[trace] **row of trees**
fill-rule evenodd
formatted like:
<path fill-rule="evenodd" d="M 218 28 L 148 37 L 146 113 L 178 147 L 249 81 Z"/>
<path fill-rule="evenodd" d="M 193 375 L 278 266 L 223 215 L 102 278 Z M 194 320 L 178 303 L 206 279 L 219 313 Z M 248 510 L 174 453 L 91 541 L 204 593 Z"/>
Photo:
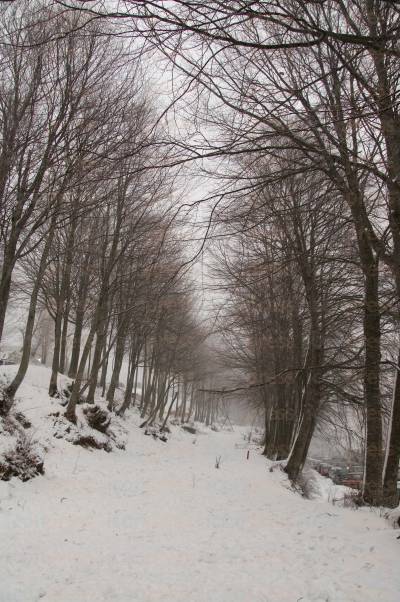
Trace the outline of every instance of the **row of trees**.
<path fill-rule="evenodd" d="M 187 157 L 222 156 L 230 158 L 219 178 L 225 178 L 231 207 L 249 198 L 249 210 L 233 210 L 233 222 L 250 234 L 232 250 L 241 256 L 235 279 L 249 260 L 265 292 L 249 301 L 239 296 L 238 313 L 265 316 L 288 303 L 289 315 L 279 326 L 285 341 L 276 365 L 297 375 L 294 383 L 282 382 L 267 404 L 267 414 L 274 405 L 296 408 L 293 427 L 290 422 L 282 427 L 285 446 L 290 448 L 287 471 L 294 480 L 302 468 L 317 419 L 334 387 L 340 400 L 353 398 L 354 381 L 347 376 L 355 358 L 362 375 L 362 394 L 358 389 L 352 403 L 361 403 L 365 414 L 365 470 L 364 499 L 371 504 L 394 504 L 400 451 L 400 411 L 399 360 L 387 352 L 386 319 L 387 311 L 397 340 L 400 287 L 400 195 L 399 47 L 400 12 L 396 3 L 383 0 L 347 0 L 267 2 L 238 0 L 233 2 L 177 0 L 169 3 L 130 0 L 110 16 L 106 2 L 74 2 L 72 6 L 89 7 L 92 16 L 117 17 L 151 45 L 161 50 L 185 80 L 186 99 L 185 112 L 195 107 L 192 145 L 186 141 Z M 252 345 L 265 373 L 275 375 L 276 367 L 264 353 L 273 338 L 272 331 Z M 390 417 L 386 434 L 384 429 L 386 377 L 383 371 L 388 362 L 392 365 Z M 256 243 L 263 249 L 261 265 L 279 265 L 270 275 L 261 272 L 253 256 Z M 202 116 L 208 128 L 203 137 L 197 135 Z M 259 243 L 259 229 L 265 229 L 266 242 Z M 279 426 L 267 422 L 267 434 Z M 265 212 L 257 223 L 257 206 Z"/>
<path fill-rule="evenodd" d="M 148 424 L 163 418 L 173 403 L 184 421 L 194 410 L 207 421 L 209 413 L 199 412 L 204 400 L 195 389 L 207 375 L 207 358 L 203 348 L 206 334 L 194 318 L 194 303 L 185 269 L 185 255 L 179 240 L 179 214 L 174 197 L 174 171 L 163 166 L 171 153 L 157 120 L 141 63 L 132 50 L 127 64 L 127 46 L 114 38 L 112 28 L 90 22 L 86 17 L 34 2 L 24 2 L 2 7 L 0 19 L 1 37 L 0 125 L 1 131 L 0 177 L 1 216 L 0 342 L 3 334 L 7 309 L 13 313 L 13 298 L 28 300 L 21 359 L 17 372 L 1 401 L 1 411 L 6 413 L 25 377 L 38 333 L 38 318 L 51 321 L 53 331 L 51 361 L 50 396 L 59 396 L 59 374 L 66 374 L 74 381 L 64 415 L 76 422 L 76 405 L 83 399 L 93 404 L 99 385 L 110 409 L 123 414 L 135 398 L 140 398 L 140 411 Z M 122 398 L 115 395 L 122 379 L 124 383 Z"/>
<path fill-rule="evenodd" d="M 218 156 L 228 158 L 219 174 L 218 204 L 229 198 L 228 209 L 219 219 L 228 224 L 228 233 L 237 235 L 231 253 L 244 254 L 238 263 L 252 269 L 262 291 L 249 300 L 241 291 L 236 312 L 260 321 L 268 336 L 253 335 L 252 347 L 262 369 L 258 369 L 257 378 L 284 372 L 297 375 L 293 382 L 280 382 L 282 391 L 269 392 L 266 404 L 270 454 L 274 454 L 281 438 L 290 450 L 287 471 L 294 480 L 302 468 L 317 421 L 332 398 L 360 403 L 365 414 L 365 469 L 364 499 L 371 504 L 394 504 L 400 451 L 400 389 L 398 356 L 393 362 L 386 346 L 397 339 L 400 286 L 400 153 L 398 96 L 400 11 L 394 2 L 373 0 L 311 2 L 304 0 L 273 2 L 238 0 L 233 2 L 178 0 L 128 0 L 120 7 L 110 7 L 105 1 L 54 2 L 71 8 L 74 15 L 86 14 L 90 27 L 100 22 L 113 25 L 113 18 L 152 51 L 163 52 L 185 84 L 174 101 L 176 107 L 183 101 L 188 128 L 186 139 L 176 144 L 184 160 Z M 285 343 L 272 364 L 268 349 L 274 347 L 270 316 L 285 314 L 285 320 L 273 318 L 275 332 L 282 332 Z M 392 394 L 387 432 L 384 427 L 387 376 L 383 368 L 392 364 Z M 293 415 L 281 425 L 274 423 L 281 405 Z M 362 393 L 351 373 L 354 368 L 361 375 Z M 386 320 L 395 332 L 391 340 L 386 333 Z M 244 270 L 238 265 L 234 278 Z M 270 273 L 265 266 L 279 266 Z M 257 244 L 260 261 L 254 259 Z"/>
<path fill-rule="evenodd" d="M 237 388 L 265 409 L 265 454 L 272 459 L 290 458 L 287 467 L 293 479 L 297 477 L 306 458 L 310 440 L 317 426 L 329 431 L 334 424 L 340 429 L 339 438 L 343 445 L 348 445 L 347 432 L 358 430 L 358 415 L 364 410 L 363 389 L 363 279 L 353 241 L 351 219 L 343 200 L 326 187 L 327 183 L 314 174 L 300 177 L 296 174 L 274 184 L 268 184 L 264 190 L 250 196 L 239 212 L 227 211 L 223 216 L 223 229 L 234 239 L 219 246 L 214 269 L 216 277 L 224 282 L 227 297 L 221 327 L 229 352 L 227 361 L 237 372 Z M 396 315 L 393 311 L 393 287 L 383 273 L 380 289 L 381 308 L 382 346 L 387 364 L 383 364 L 381 388 L 381 415 L 383 430 L 387 432 L 390 413 L 390 395 L 398 341 L 396 334 Z M 236 235 L 232 233 L 233 223 L 237 229 Z"/>
<path fill-rule="evenodd" d="M 223 131 L 227 147 L 252 158 L 240 161 L 228 176 L 236 180 L 225 221 L 238 223 L 239 264 L 240 294 L 234 293 L 247 331 L 254 356 L 253 370 L 259 383 L 273 381 L 265 390 L 267 453 L 288 455 L 287 473 L 295 480 L 303 466 L 319 415 L 322 419 L 329 403 L 362 404 L 365 414 L 365 466 L 364 499 L 371 504 L 397 504 L 397 473 L 400 456 L 400 406 L 398 380 L 398 332 L 400 209 L 399 162 L 399 58 L 391 52 L 393 42 L 388 34 L 398 22 L 398 9 L 383 2 L 317 3 L 311 10 L 308 2 L 298 9 L 304 20 L 313 18 L 320 28 L 382 40 L 376 49 L 326 38 L 325 43 L 299 48 L 280 48 L 273 53 L 240 47 L 224 48 L 213 60 L 213 76 L 200 76 L 224 105 L 214 123 Z M 281 33 L 268 19 L 262 28 L 279 44 Z M 392 402 L 386 407 L 387 364 L 391 365 Z M 241 29 L 243 35 L 255 35 L 255 21 Z M 243 208 L 243 196 L 249 200 Z"/>

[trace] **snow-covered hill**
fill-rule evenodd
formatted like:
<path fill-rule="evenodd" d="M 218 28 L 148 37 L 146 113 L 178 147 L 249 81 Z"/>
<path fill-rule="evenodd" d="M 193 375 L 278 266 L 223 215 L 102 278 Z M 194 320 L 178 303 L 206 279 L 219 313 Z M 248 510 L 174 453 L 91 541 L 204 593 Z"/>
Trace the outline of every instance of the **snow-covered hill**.
<path fill-rule="evenodd" d="M 11 602 L 297 602 L 398 602 L 400 589 L 398 562 L 400 547 L 396 532 L 375 512 L 339 508 L 326 502 L 305 500 L 289 489 L 283 473 L 269 471 L 267 462 L 253 448 L 248 459 L 242 431 L 216 433 L 209 430 L 195 436 L 176 427 L 167 443 L 146 436 L 137 427 L 138 419 L 134 413 L 125 420 L 128 438 L 126 451 L 91 451 L 50 436 L 46 415 L 56 403 L 46 396 L 47 369 L 31 366 L 29 377 L 21 389 L 21 408 L 32 421 L 32 436 L 49 442 L 45 460 L 45 474 L 25 483 L 15 479 L 0 483 L 0 602 Z M 216 457 L 221 457 L 220 469 L 215 468 Z"/>

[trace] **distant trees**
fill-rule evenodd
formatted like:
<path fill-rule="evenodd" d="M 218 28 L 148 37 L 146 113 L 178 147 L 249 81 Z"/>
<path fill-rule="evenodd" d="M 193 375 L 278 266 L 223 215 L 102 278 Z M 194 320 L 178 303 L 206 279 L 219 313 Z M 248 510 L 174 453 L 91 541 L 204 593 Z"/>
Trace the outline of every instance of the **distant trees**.
<path fill-rule="evenodd" d="M 1 11 L 3 73 L 0 84 L 1 152 L 1 226 L 0 339 L 13 283 L 29 300 L 20 365 L 7 390 L 7 398 L 0 402 L 5 413 L 26 375 L 35 338 L 43 341 L 43 361 L 51 359 L 50 396 L 60 397 L 60 373 L 73 379 L 64 415 L 75 423 L 76 406 L 83 399 L 92 404 L 101 392 L 106 398 L 109 410 L 123 414 L 132 403 L 137 403 L 148 424 L 165 419 L 166 412 L 186 401 L 192 385 L 197 354 L 206 335 L 198 330 L 189 285 L 181 270 L 185 261 L 175 222 L 177 211 L 173 201 L 173 171 L 163 166 L 170 151 L 156 119 L 139 60 L 126 64 L 126 47 L 113 37 L 104 24 L 92 23 L 85 16 L 32 2 L 16 2 Z M 39 314 L 45 329 L 34 332 Z M 116 396 L 122 378 L 125 382 L 123 396 Z M 181 410 L 182 420 L 188 419 L 186 411 Z M 53 332 L 49 338 L 49 319 Z"/>
<path fill-rule="evenodd" d="M 292 452 L 287 470 L 294 480 L 304 463 L 318 414 L 338 384 L 338 373 L 348 366 L 342 355 L 347 342 L 358 340 L 350 335 L 354 327 L 354 304 L 360 300 L 354 289 L 354 281 L 360 283 L 349 245 L 349 221 L 343 204 L 317 175 L 309 174 L 306 178 L 295 175 L 265 187 L 250 197 L 245 206 L 224 215 L 225 227 L 231 230 L 233 222 L 238 242 L 222 253 L 216 275 L 226 280 L 232 304 L 227 309 L 226 328 L 237 332 L 237 348 L 246 341 L 242 366 L 252 373 L 251 383 L 260 384 L 257 394 L 265 409 L 266 431 L 265 453 L 270 457 L 284 459 Z M 254 174 L 256 180 L 260 173 L 268 174 L 268 166 Z M 351 278 L 352 286 L 346 287 Z"/>

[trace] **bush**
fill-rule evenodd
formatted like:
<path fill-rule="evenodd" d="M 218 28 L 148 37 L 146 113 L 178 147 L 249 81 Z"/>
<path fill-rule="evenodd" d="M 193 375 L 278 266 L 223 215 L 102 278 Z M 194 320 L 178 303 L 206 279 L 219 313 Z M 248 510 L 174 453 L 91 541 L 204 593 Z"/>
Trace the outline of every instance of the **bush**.
<path fill-rule="evenodd" d="M 16 420 L 24 429 L 28 429 L 31 428 L 32 424 L 26 417 L 22 412 L 19 411 L 14 413 L 14 416 Z"/>
<path fill-rule="evenodd" d="M 58 439 L 63 439 L 74 445 L 78 445 L 87 449 L 102 449 L 110 453 L 114 448 L 125 450 L 127 432 L 123 426 L 121 420 L 113 416 L 107 410 L 102 408 L 100 404 L 93 405 L 85 404 L 78 413 L 77 424 L 72 424 L 62 413 L 58 411 L 49 415 L 53 422 L 53 436 Z"/>
<path fill-rule="evenodd" d="M 88 425 L 92 428 L 100 432 L 105 434 L 111 422 L 111 413 L 107 410 L 102 408 L 98 405 L 91 405 L 87 404 L 83 409 L 83 412 L 86 417 Z"/>
<path fill-rule="evenodd" d="M 358 490 L 354 490 L 345 493 L 342 501 L 345 508 L 357 509 L 365 504 L 365 503 L 362 497 L 362 493 Z"/>
<path fill-rule="evenodd" d="M 24 434 L 20 434 L 15 444 L 15 447 L 5 452 L 0 459 L 0 479 L 4 481 L 9 481 L 12 477 L 16 477 L 25 482 L 40 474 L 44 474 L 44 463 L 42 459 L 35 449 L 32 440 L 27 438 Z"/>
<path fill-rule="evenodd" d="M 0 435 L 10 435 L 12 436 L 18 433 L 20 429 L 17 421 L 14 416 L 13 417 L 11 413 L 4 417 L 0 417 Z"/>
<path fill-rule="evenodd" d="M 197 434 L 198 432 L 196 428 L 192 426 L 188 425 L 182 425 L 182 429 L 190 433 L 191 434 Z"/>
<path fill-rule="evenodd" d="M 0 381 L 0 417 L 4 417 L 8 415 L 11 409 L 14 400 L 9 397 L 7 390 L 10 384 L 3 374 Z"/>
<path fill-rule="evenodd" d="M 151 436 L 155 439 L 159 439 L 163 442 L 167 442 L 168 440 L 167 436 L 163 430 L 161 430 L 159 426 L 150 426 L 145 429 L 144 434 L 147 436 Z"/>
<path fill-rule="evenodd" d="M 93 436 L 89 434 L 78 434 L 73 441 L 73 445 L 78 445 L 87 449 L 102 449 L 107 452 L 112 452 L 112 446 L 108 440 L 102 441 Z"/>

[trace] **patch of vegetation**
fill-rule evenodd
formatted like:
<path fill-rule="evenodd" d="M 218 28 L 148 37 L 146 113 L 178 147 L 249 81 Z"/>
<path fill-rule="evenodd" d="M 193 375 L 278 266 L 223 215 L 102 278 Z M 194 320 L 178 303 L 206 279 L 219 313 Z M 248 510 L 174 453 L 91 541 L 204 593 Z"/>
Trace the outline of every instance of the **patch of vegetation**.
<path fill-rule="evenodd" d="M 44 464 L 43 459 L 38 453 L 32 440 L 24 434 L 20 434 L 17 439 L 14 447 L 4 453 L 0 458 L 0 479 L 4 481 L 8 481 L 13 477 L 19 478 L 23 482 L 27 481 L 39 475 L 44 474 Z"/>

